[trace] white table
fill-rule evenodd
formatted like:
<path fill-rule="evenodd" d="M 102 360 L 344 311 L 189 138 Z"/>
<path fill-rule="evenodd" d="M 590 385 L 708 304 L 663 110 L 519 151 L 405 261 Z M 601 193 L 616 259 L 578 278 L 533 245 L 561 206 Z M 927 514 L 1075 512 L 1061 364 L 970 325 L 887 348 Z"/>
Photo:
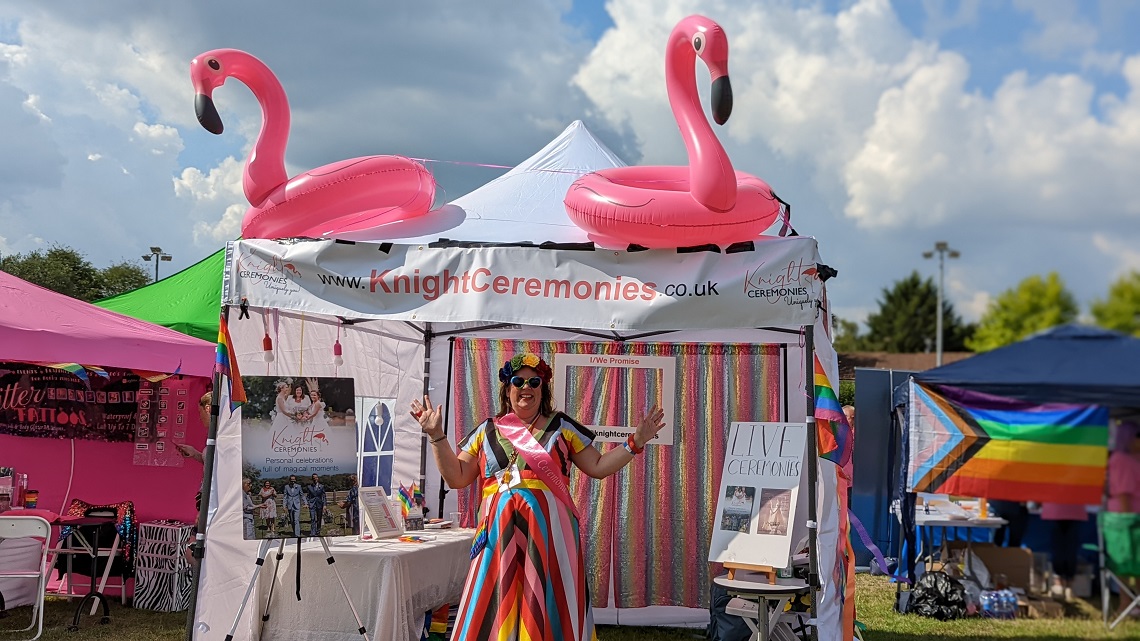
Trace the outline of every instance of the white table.
<path fill-rule="evenodd" d="M 927 527 L 926 539 L 923 543 L 926 550 L 926 557 L 929 562 L 928 567 L 933 564 L 934 552 L 930 528 L 942 528 L 942 546 L 945 547 L 946 541 L 946 529 L 951 528 L 965 528 L 970 529 L 977 528 L 994 530 L 1009 523 L 1004 519 L 998 518 L 976 519 L 953 519 L 940 515 L 917 512 L 915 516 L 916 527 Z M 967 531 L 966 542 L 965 574 L 973 579 L 972 564 L 972 538 Z"/>
<path fill-rule="evenodd" d="M 470 562 L 470 545 L 474 530 L 429 530 L 409 533 L 437 537 L 433 542 L 406 543 L 391 539 L 367 543 L 354 538 L 329 538 L 330 552 L 372 641 L 418 641 L 426 612 L 445 604 L 457 606 Z M 331 567 L 327 565 L 324 551 L 318 542 L 306 542 L 302 550 L 301 601 L 296 600 L 296 542 L 292 541 L 286 545 L 281 568 L 277 575 L 268 620 L 262 624 L 262 641 L 360 641 L 356 623 Z M 267 557 L 261 576 L 258 601 L 248 605 L 260 610 L 254 620 L 260 620 L 271 587 L 277 550 L 275 545 Z"/>
<path fill-rule="evenodd" d="M 798 579 L 778 579 L 775 584 L 769 583 L 764 574 L 737 571 L 734 579 L 730 579 L 725 575 L 714 578 L 714 582 L 726 588 L 730 595 L 739 595 L 727 604 L 725 612 L 731 615 L 741 616 L 753 633 L 752 640 L 767 641 L 782 612 L 787 601 L 808 590 L 807 583 Z M 774 618 L 769 618 L 768 601 L 776 602 L 776 614 Z"/>

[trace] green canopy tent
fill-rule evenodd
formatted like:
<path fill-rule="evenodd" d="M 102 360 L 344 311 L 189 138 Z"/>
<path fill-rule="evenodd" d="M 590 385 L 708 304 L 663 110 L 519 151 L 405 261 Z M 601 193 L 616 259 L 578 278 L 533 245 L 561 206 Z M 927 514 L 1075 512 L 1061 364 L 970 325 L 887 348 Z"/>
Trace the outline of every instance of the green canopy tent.
<path fill-rule="evenodd" d="M 225 249 L 223 248 L 188 268 L 142 288 L 94 302 L 96 306 L 169 328 L 188 335 L 212 342 L 218 339 L 222 282 L 225 260 Z"/>

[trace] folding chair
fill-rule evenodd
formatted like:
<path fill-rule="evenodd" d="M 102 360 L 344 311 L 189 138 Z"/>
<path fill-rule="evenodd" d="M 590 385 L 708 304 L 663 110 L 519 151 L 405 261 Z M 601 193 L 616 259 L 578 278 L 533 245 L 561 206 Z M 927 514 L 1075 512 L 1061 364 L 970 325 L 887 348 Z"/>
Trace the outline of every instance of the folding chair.
<path fill-rule="evenodd" d="M 1098 516 L 1098 529 L 1100 548 L 1102 611 L 1105 624 L 1110 630 L 1114 628 L 1135 610 L 1140 610 L 1140 595 L 1133 590 L 1125 579 L 1140 577 L 1140 514 L 1132 514 L 1101 512 Z M 1120 614 L 1110 621 L 1110 582 L 1115 584 L 1120 592 L 1121 606 Z"/>
<path fill-rule="evenodd" d="M 37 579 L 37 586 L 30 625 L 14 632 L 26 632 L 36 628 L 35 636 L 23 641 L 33 641 L 41 636 L 43 629 L 44 603 L 47 575 L 47 563 L 51 526 L 45 519 L 35 516 L 0 516 L 0 544 L 9 539 L 33 538 L 41 541 L 39 558 L 35 569 L 14 569 L 10 570 L 0 569 L 0 579 Z M 0 595 L 0 612 L 4 607 L 2 594 Z"/>

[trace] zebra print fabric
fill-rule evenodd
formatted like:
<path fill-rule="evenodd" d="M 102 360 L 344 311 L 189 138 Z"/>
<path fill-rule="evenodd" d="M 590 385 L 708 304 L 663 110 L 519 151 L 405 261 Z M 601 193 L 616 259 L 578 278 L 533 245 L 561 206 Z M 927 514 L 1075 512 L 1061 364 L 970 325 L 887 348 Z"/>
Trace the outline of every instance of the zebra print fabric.
<path fill-rule="evenodd" d="M 168 612 L 185 610 L 189 605 L 191 589 L 191 570 L 183 552 L 190 540 L 192 529 L 191 525 L 170 521 L 153 521 L 140 524 L 135 565 L 135 587 L 133 605 L 137 608 Z"/>

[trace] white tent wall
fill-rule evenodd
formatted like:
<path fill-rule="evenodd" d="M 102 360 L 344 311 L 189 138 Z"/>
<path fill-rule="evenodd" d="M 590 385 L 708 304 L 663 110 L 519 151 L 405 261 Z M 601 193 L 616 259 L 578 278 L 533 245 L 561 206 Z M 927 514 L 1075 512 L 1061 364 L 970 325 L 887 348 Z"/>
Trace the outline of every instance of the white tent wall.
<path fill-rule="evenodd" d="M 345 365 L 334 366 L 332 347 L 337 337 L 338 319 L 291 312 L 250 310 L 250 318 L 238 320 L 238 308 L 229 309 L 229 329 L 242 375 L 349 377 L 354 379 L 355 394 L 396 399 L 397 407 L 405 407 L 422 393 L 424 343 L 421 333 L 403 322 L 378 322 L 339 326 Z M 227 399 L 223 399 L 219 420 L 211 507 L 217 505 L 207 529 L 207 551 L 204 559 L 197 609 L 196 639 L 222 639 L 233 622 L 255 568 L 258 543 L 243 540 L 241 516 L 241 439 L 240 410 L 229 415 Z M 419 427 L 405 414 L 395 422 L 394 478 L 419 478 L 421 437 Z M 260 624 L 256 587 L 235 633 L 235 639 L 257 638 Z M 273 344 L 274 361 L 265 362 L 262 341 L 267 329 Z M 303 571 L 324 572 L 323 564 Z"/>
<path fill-rule="evenodd" d="M 336 318 L 274 310 L 263 311 L 250 309 L 250 319 L 236 320 L 237 310 L 231 309 L 229 326 L 243 376 L 301 376 L 353 378 L 355 395 L 396 399 L 394 479 L 405 484 L 419 477 L 421 436 L 418 425 L 401 410 L 423 394 L 424 343 L 422 333 L 405 323 L 373 321 L 342 325 Z M 274 361 L 265 363 L 262 341 L 267 329 L 273 344 Z M 333 346 L 339 330 L 344 363 L 339 368 L 334 364 Z"/>

